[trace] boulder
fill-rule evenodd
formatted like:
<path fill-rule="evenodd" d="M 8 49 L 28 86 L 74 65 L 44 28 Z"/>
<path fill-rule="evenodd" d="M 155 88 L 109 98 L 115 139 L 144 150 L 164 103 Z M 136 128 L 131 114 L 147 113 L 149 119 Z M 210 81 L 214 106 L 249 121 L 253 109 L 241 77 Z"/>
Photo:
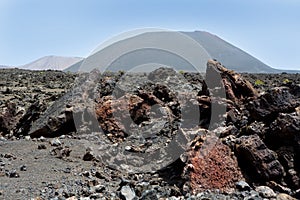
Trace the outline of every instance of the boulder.
<path fill-rule="evenodd" d="M 300 102 L 296 100 L 294 96 L 290 94 L 288 88 L 284 87 L 277 87 L 270 90 L 259 97 L 257 99 L 253 100 L 246 104 L 246 108 L 249 110 L 252 120 L 262 121 L 266 123 L 266 124 L 270 124 L 273 121 L 278 117 L 279 113 L 290 113 L 295 112 L 295 107 L 299 106 Z"/>
<path fill-rule="evenodd" d="M 204 191 L 208 189 L 218 189 L 222 191 L 230 191 L 230 188 L 234 188 L 236 183 L 240 180 L 244 180 L 238 164 L 237 160 L 233 155 L 229 147 L 223 144 L 219 141 L 210 144 L 210 136 L 206 137 L 200 137 L 192 143 L 194 149 L 191 153 L 190 160 L 190 184 L 193 191 L 194 192 Z"/>
<path fill-rule="evenodd" d="M 236 151 L 240 164 L 245 172 L 246 173 L 253 178 L 257 175 L 261 181 L 281 180 L 285 174 L 284 173 L 284 169 L 280 162 L 277 160 L 276 156 L 277 156 L 275 152 L 267 148 L 264 142 L 260 139 L 258 135 L 253 135 L 249 136 L 243 136 L 239 138 L 240 142 L 236 144 Z"/>
<path fill-rule="evenodd" d="M 227 98 L 234 102 L 238 103 L 240 101 L 245 98 L 250 97 L 256 97 L 258 94 L 256 90 L 254 88 L 251 83 L 244 78 L 238 73 L 234 72 L 233 70 L 229 70 L 223 66 L 220 62 L 213 60 L 209 60 L 207 64 L 207 69 L 206 80 L 207 84 L 211 89 L 220 85 L 219 81 L 221 75 L 221 79 L 225 88 Z"/>

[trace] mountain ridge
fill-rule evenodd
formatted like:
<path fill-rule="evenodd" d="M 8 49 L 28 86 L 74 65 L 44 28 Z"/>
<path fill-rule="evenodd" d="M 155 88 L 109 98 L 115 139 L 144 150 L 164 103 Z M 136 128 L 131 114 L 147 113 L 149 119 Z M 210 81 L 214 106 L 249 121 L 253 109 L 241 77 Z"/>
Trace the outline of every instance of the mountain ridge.
<path fill-rule="evenodd" d="M 253 56 L 249 53 L 213 34 L 206 31 L 196 31 L 192 32 L 179 32 L 188 36 L 197 42 L 205 49 L 212 59 L 216 59 L 229 69 L 234 70 L 240 73 L 280 73 L 284 72 L 291 73 L 300 73 L 300 71 L 294 70 L 285 70 L 272 68 Z M 138 66 L 144 63 L 154 63 L 167 64 L 177 69 L 183 66 L 185 63 L 173 56 L 167 55 L 162 52 L 157 51 L 155 52 L 150 52 L 147 50 L 143 50 L 143 52 L 131 52 L 127 55 L 119 58 L 112 63 L 109 70 L 112 71 L 124 70 L 126 71 L 134 66 Z M 85 62 L 83 61 L 78 62 L 64 70 L 73 72 L 81 70 L 81 64 Z M 92 65 L 96 66 L 97 60 L 95 53 L 89 57 L 88 63 L 92 63 Z M 135 38 L 139 42 L 143 37 L 135 36 L 129 39 Z M 121 43 L 128 39 L 124 39 L 117 42 L 117 43 Z M 144 33 L 140 35 L 147 34 L 148 33 Z"/>
<path fill-rule="evenodd" d="M 205 49 L 212 59 L 216 59 L 229 69 L 234 70 L 240 73 L 280 73 L 284 72 L 289 73 L 300 73 L 300 70 L 276 69 L 269 66 L 253 56 L 249 53 L 230 43 L 216 35 L 206 31 L 200 31 L 186 32 L 182 31 L 181 33 L 188 36 L 200 44 Z M 16 68 L 32 70 L 58 70 L 74 72 L 79 71 L 81 65 L 85 60 L 85 58 L 79 57 L 68 57 L 49 55 L 40 58 L 24 65 L 14 66 L 0 65 L 0 68 Z M 176 67 L 185 65 L 185 63 L 175 57 L 172 57 L 164 52 L 146 52 L 148 53 L 142 52 L 136 53 L 131 53 L 131 55 L 126 58 L 122 58 L 113 62 L 113 70 L 127 70 L 134 66 L 136 66 L 141 63 L 150 63 L 157 58 L 158 62 L 159 63 L 163 64 L 167 62 L 170 66 Z"/>
<path fill-rule="evenodd" d="M 29 63 L 24 65 L 19 66 L 17 67 L 22 69 L 39 70 L 45 70 L 49 69 L 56 70 L 63 70 L 76 63 L 83 59 L 84 58 L 78 57 L 67 57 L 51 55 L 49 56 L 45 56 L 33 61 Z"/>

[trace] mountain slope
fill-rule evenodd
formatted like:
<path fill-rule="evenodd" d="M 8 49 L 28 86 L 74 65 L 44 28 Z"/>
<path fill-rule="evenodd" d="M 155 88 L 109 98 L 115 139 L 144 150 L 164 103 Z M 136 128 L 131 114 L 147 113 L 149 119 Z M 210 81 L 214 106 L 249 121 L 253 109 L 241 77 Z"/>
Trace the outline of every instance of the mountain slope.
<path fill-rule="evenodd" d="M 280 70 L 274 69 L 242 50 L 225 41 L 217 36 L 207 32 L 203 31 L 197 31 L 193 32 L 181 32 L 189 36 L 202 45 L 211 56 L 221 62 L 225 66 L 230 69 L 240 72 L 261 73 L 277 73 L 282 71 Z"/>
<path fill-rule="evenodd" d="M 84 58 L 76 57 L 71 57 L 53 56 L 46 56 L 39 59 L 25 65 L 19 66 L 19 68 L 34 70 L 45 70 L 49 69 L 58 70 L 63 70 L 76 63 L 83 59 Z"/>
<path fill-rule="evenodd" d="M 204 31 L 197 31 L 193 32 L 180 32 L 187 35 L 196 41 L 207 51 L 211 58 L 216 59 L 228 68 L 234 70 L 238 72 L 261 73 L 280 73 L 284 71 L 290 72 L 294 72 L 296 71 L 283 70 L 279 70 L 272 68 L 244 51 L 235 46 L 212 34 Z M 109 69 L 110 71 L 127 70 L 131 69 L 132 67 L 141 65 L 145 63 L 159 63 L 165 65 L 176 67 L 176 69 L 188 70 L 192 67 L 182 59 L 178 59 L 178 56 L 175 56 L 169 53 L 158 50 L 143 50 L 141 51 L 134 51 L 122 56 L 116 60 L 112 63 Z M 101 52 L 99 52 L 89 57 L 88 63 L 93 66 L 97 66 L 97 63 L 101 63 Z M 82 62 L 77 63 L 66 69 L 63 71 L 78 71 Z M 149 33 L 145 33 L 126 40 L 133 40 L 137 42 L 143 41 L 144 36 Z M 125 42 L 121 40 L 116 43 L 119 43 Z M 157 34 L 166 34 L 162 32 Z"/>

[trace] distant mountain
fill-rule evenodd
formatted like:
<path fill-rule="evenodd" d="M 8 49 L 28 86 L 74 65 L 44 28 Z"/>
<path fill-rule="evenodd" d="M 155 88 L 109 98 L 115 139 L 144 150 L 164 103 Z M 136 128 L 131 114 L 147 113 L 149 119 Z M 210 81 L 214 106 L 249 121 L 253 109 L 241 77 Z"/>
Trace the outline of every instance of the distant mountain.
<path fill-rule="evenodd" d="M 78 57 L 71 57 L 53 56 L 46 56 L 39 59 L 25 65 L 19 66 L 18 67 L 18 68 L 34 70 L 45 70 L 49 69 L 56 70 L 63 70 L 78 62 L 82 60 L 84 58 Z"/>
<path fill-rule="evenodd" d="M 13 66 L 1 65 L 0 64 L 0 69 L 3 68 L 1 69 L 8 68 L 13 68 Z"/>
<path fill-rule="evenodd" d="M 282 71 L 270 67 L 251 55 L 229 43 L 225 41 L 217 36 L 205 31 L 197 31 L 193 32 L 181 32 L 189 36 L 201 44 L 204 49 L 210 54 L 212 58 L 216 59 L 222 63 L 225 66 L 230 69 L 234 70 L 238 72 L 261 73 L 279 73 Z"/>
<path fill-rule="evenodd" d="M 280 73 L 285 71 L 291 73 L 295 73 L 298 71 L 282 70 L 275 69 L 265 64 L 256 58 L 252 56 L 244 51 L 225 41 L 217 36 L 207 32 L 203 31 L 197 31 L 193 32 L 180 32 L 187 35 L 193 39 L 201 45 L 207 52 L 211 58 L 216 59 L 228 68 L 234 70 L 238 72 L 259 73 Z M 191 68 L 190 64 L 185 61 L 172 54 L 161 50 L 145 49 L 139 51 L 137 50 L 124 55 L 112 63 L 109 69 L 111 71 L 125 70 L 126 71 L 130 69 L 134 66 L 138 66 L 145 63 L 159 63 L 163 65 L 173 66 L 177 69 L 187 70 Z M 88 61 L 89 65 L 93 67 L 97 67 L 97 65 L 102 58 L 103 52 L 110 53 L 105 51 L 96 53 L 90 57 L 89 57 Z M 81 61 L 65 69 L 64 71 L 72 71 L 74 72 L 79 70 L 83 71 L 86 69 L 79 69 L 83 61 Z M 128 40 L 135 40 L 135 42 L 142 42 L 145 36 L 150 33 L 146 33 L 127 39 Z M 116 43 L 121 43 L 125 41 L 119 41 Z M 162 35 L 167 33 L 161 32 Z"/>

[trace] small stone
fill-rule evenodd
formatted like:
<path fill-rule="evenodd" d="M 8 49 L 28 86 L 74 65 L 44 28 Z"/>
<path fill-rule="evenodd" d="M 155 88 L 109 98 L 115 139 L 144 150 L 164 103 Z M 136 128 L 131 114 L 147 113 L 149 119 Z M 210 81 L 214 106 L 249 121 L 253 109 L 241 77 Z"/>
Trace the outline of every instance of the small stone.
<path fill-rule="evenodd" d="M 261 196 L 265 198 L 271 198 L 276 197 L 276 193 L 269 187 L 267 186 L 260 186 L 255 189 L 259 194 Z"/>
<path fill-rule="evenodd" d="M 10 178 L 19 178 L 20 177 L 16 170 L 12 170 L 8 172 L 7 171 L 7 176 Z"/>
<path fill-rule="evenodd" d="M 85 161 L 91 161 L 95 160 L 95 156 L 93 152 L 94 151 L 88 151 L 84 154 L 83 159 Z"/>
<path fill-rule="evenodd" d="M 139 199 L 144 200 L 158 200 L 157 193 L 155 190 L 147 190 L 143 192 L 141 198 Z"/>
<path fill-rule="evenodd" d="M 31 137 L 29 136 L 25 136 L 25 140 L 30 141 L 31 139 Z"/>
<path fill-rule="evenodd" d="M 129 146 L 125 146 L 125 150 L 128 151 L 132 150 L 131 149 L 131 147 Z"/>
<path fill-rule="evenodd" d="M 81 173 L 83 174 L 81 175 L 88 177 L 90 176 L 90 172 L 89 171 L 85 171 Z"/>
<path fill-rule="evenodd" d="M 66 173 L 71 173 L 71 169 L 72 168 L 68 167 L 64 169 L 63 172 Z"/>
<path fill-rule="evenodd" d="M 296 199 L 287 194 L 283 193 L 281 193 L 277 195 L 276 200 L 296 200 Z"/>
<path fill-rule="evenodd" d="M 2 161 L 0 161 L 0 167 L 2 167 L 6 165 L 6 163 Z"/>
<path fill-rule="evenodd" d="M 100 199 L 102 197 L 101 194 L 97 193 L 93 193 L 95 194 L 91 194 L 89 197 L 92 199 Z"/>
<path fill-rule="evenodd" d="M 6 153 L 6 155 L 5 153 L 3 157 L 5 158 L 12 159 L 16 159 L 17 157 L 12 154 L 8 153 Z"/>
<path fill-rule="evenodd" d="M 46 140 L 46 138 L 42 136 L 38 138 L 38 141 L 43 142 L 47 141 Z"/>
<path fill-rule="evenodd" d="M 128 186 L 123 186 L 121 190 L 121 194 L 126 200 L 130 200 L 134 199 L 136 195 L 134 191 Z"/>
<path fill-rule="evenodd" d="M 46 149 L 46 145 L 44 144 L 39 144 L 38 147 L 38 149 Z"/>
<path fill-rule="evenodd" d="M 96 193 L 101 193 L 105 190 L 105 186 L 101 185 L 97 185 L 93 187 L 95 188 L 94 189 Z"/>
<path fill-rule="evenodd" d="M 66 137 L 66 135 L 63 135 L 59 136 L 59 139 L 65 139 Z"/>
<path fill-rule="evenodd" d="M 60 146 L 62 144 L 60 140 L 57 138 L 55 138 L 50 141 L 51 146 Z"/>
<path fill-rule="evenodd" d="M 250 191 L 251 189 L 251 188 L 247 182 L 243 181 L 240 181 L 236 183 L 236 186 L 239 191 Z"/>
<path fill-rule="evenodd" d="M 70 197 L 65 200 L 76 200 L 78 199 L 74 196 Z"/>
<path fill-rule="evenodd" d="M 26 165 L 21 165 L 20 168 L 21 171 L 27 171 L 27 169 Z"/>

